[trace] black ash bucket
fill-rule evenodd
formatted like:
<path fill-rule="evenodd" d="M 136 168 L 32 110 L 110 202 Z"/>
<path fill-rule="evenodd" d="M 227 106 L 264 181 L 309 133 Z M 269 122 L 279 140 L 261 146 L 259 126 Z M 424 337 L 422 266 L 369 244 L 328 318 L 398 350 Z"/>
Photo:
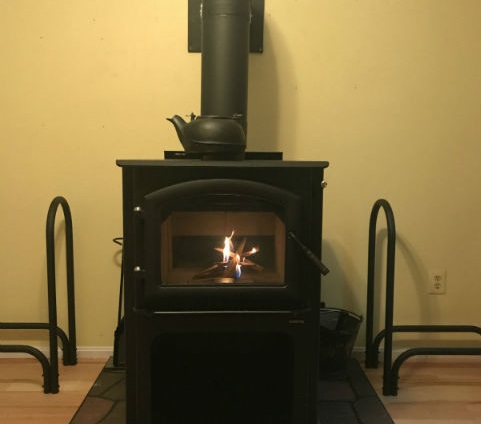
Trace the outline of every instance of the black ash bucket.
<path fill-rule="evenodd" d="M 362 317 L 349 311 L 341 309 L 327 308 L 320 308 L 320 346 L 319 369 L 320 373 L 322 374 L 343 369 L 347 361 L 351 356 L 355 341 L 362 321 Z"/>

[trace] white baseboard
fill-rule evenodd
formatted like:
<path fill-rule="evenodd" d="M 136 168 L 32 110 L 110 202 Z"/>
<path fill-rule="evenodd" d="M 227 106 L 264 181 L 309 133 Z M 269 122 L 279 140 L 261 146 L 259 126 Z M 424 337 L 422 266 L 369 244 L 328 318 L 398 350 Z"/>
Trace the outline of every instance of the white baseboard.
<path fill-rule="evenodd" d="M 113 355 L 113 349 L 111 346 L 103 347 L 77 347 L 77 354 L 78 358 L 107 358 Z"/>

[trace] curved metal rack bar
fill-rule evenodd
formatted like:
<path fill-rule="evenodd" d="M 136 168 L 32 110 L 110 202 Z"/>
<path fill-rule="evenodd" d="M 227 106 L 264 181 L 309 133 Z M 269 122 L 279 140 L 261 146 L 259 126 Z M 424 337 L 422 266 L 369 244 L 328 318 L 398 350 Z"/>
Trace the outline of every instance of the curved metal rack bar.
<path fill-rule="evenodd" d="M 457 333 L 466 332 L 475 333 L 481 335 L 481 328 L 473 325 L 393 325 L 395 244 L 396 238 L 394 215 L 390 203 L 383 199 L 379 199 L 375 203 L 371 212 L 369 228 L 368 263 L 366 334 L 365 367 L 370 368 L 377 368 L 380 343 L 384 340 L 384 354 L 383 395 L 397 395 L 398 389 L 399 369 L 404 362 L 411 357 L 418 355 L 481 355 L 481 347 L 417 347 L 408 349 L 400 354 L 393 363 L 392 358 L 392 348 L 393 332 L 415 332 L 419 333 L 428 332 L 438 333 L 443 332 Z M 374 291 L 376 227 L 378 212 L 382 207 L 386 213 L 388 238 L 387 253 L 385 319 L 385 327 L 373 340 L 374 307 Z"/>
<path fill-rule="evenodd" d="M 38 359 L 43 368 L 44 393 L 58 393 L 59 389 L 58 374 L 58 336 L 61 340 L 63 349 L 63 365 L 73 365 L 77 364 L 76 339 L 74 281 L 73 240 L 72 219 L 69 205 L 65 198 L 59 196 L 54 198 L 50 205 L 47 216 L 46 232 L 48 301 L 49 323 L 31 323 L 23 322 L 0 323 L 0 329 L 16 330 L 20 329 L 37 330 L 49 330 L 49 350 L 50 360 L 37 348 L 26 345 L 0 345 L 0 352 L 17 352 L 26 353 Z M 67 293 L 68 319 L 68 336 L 57 324 L 55 257 L 55 219 L 58 206 L 62 206 L 65 221 L 66 249 Z"/>
<path fill-rule="evenodd" d="M 379 199 L 374 203 L 370 216 L 368 250 L 368 273 L 367 296 L 366 331 L 366 368 L 377 366 L 376 360 L 377 350 L 375 351 L 373 347 L 374 300 L 375 260 L 376 234 L 376 227 L 379 211 L 382 207 L 386 215 L 388 236 L 387 253 L 386 284 L 385 340 L 384 347 L 384 366 L 383 387 L 390 387 L 390 373 L 392 361 L 392 348 L 394 293 L 395 246 L 396 242 L 396 232 L 394 215 L 391 206 L 387 200 L 383 199 Z"/>

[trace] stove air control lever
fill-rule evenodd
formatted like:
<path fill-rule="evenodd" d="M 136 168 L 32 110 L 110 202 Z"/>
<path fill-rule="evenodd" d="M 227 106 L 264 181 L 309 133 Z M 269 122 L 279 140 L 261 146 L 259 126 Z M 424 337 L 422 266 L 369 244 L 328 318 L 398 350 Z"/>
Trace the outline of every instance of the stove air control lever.
<path fill-rule="evenodd" d="M 303 243 L 302 243 L 292 231 L 289 231 L 288 234 L 296 243 L 298 246 L 303 252 L 313 263 L 319 270 L 322 275 L 327 275 L 330 271 L 312 251 Z"/>

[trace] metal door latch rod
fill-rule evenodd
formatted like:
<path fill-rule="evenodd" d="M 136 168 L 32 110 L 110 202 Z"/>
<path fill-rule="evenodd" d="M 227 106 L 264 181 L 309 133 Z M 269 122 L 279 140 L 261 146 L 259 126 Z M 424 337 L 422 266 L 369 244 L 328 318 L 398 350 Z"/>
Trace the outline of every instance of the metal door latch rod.
<path fill-rule="evenodd" d="M 289 237 L 293 239 L 296 243 L 297 245 L 303 252 L 313 263 L 319 270 L 322 275 L 327 275 L 330 271 L 314 253 L 305 244 L 301 242 L 295 234 L 291 231 L 288 232 Z"/>

